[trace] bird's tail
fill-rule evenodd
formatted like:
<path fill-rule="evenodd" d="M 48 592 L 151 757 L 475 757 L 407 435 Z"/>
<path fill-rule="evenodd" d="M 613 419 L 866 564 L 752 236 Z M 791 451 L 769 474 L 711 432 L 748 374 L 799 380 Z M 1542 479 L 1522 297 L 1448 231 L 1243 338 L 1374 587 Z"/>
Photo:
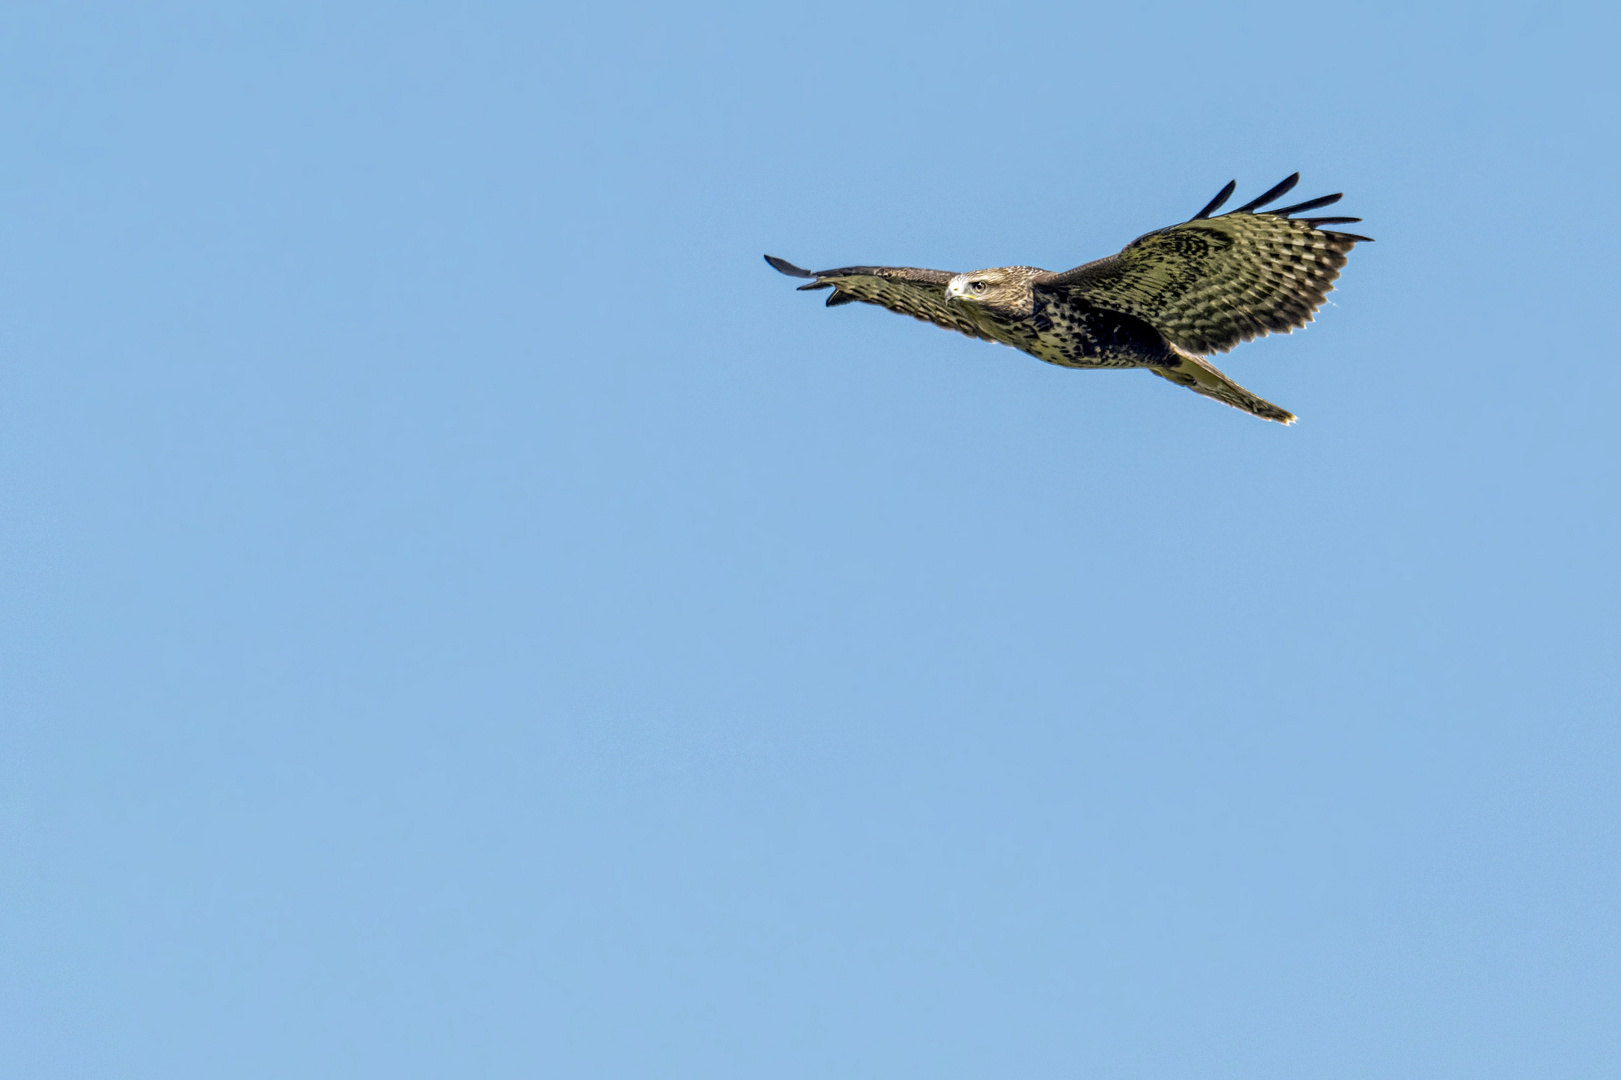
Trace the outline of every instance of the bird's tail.
<path fill-rule="evenodd" d="M 1254 395 L 1231 380 L 1207 360 L 1172 345 L 1174 365 L 1151 367 L 1155 374 L 1188 388 L 1199 394 L 1242 410 L 1260 418 L 1288 425 L 1297 420 L 1293 414 Z"/>

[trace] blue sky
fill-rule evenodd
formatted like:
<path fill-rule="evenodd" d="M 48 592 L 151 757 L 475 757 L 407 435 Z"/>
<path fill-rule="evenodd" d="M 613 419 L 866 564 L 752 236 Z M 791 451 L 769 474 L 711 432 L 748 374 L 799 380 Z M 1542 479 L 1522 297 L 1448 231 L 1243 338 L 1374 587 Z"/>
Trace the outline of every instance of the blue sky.
<path fill-rule="evenodd" d="M 1617 17 L 1583 5 L 866 6 L 13 5 L 0 18 L 0 805 L 5 1071 L 30 1077 L 818 1077 L 1399 1078 L 1614 1077 L 1621 1064 L 1621 738 L 1616 317 Z M 1341 189 L 1368 234 L 1316 324 L 1222 358 L 1235 380 L 1302 416 L 1293 429 L 1256 421 L 1138 372 L 1076 373 L 862 306 L 827 311 L 761 262 L 1072 266 L 1193 213 L 1231 177 L 1244 199 L 1299 169 L 1301 199 Z"/>

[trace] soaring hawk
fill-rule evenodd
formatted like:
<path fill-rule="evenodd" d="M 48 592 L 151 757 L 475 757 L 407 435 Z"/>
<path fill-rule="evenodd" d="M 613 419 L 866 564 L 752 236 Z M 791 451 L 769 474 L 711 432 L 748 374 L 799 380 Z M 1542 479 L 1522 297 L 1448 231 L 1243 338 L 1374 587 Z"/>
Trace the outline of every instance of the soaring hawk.
<path fill-rule="evenodd" d="M 1260 211 L 1296 186 L 1298 172 L 1239 209 L 1212 217 L 1236 189 L 1232 181 L 1190 221 L 1151 232 L 1131 242 L 1118 254 L 1058 273 L 1023 265 L 961 273 L 905 267 L 855 266 L 812 273 L 771 255 L 766 262 L 786 275 L 815 279 L 801 289 L 831 288 L 828 307 L 859 301 L 876 304 L 977 338 L 1004 343 L 1054 364 L 1078 368 L 1144 368 L 1195 392 L 1269 420 L 1290 424 L 1295 416 L 1239 387 L 1204 357 L 1270 332 L 1289 332 L 1312 320 L 1354 245 L 1371 238 L 1321 228 L 1361 220 L 1349 217 L 1290 218 L 1337 202 L 1342 194 L 1324 196 L 1278 210 Z"/>

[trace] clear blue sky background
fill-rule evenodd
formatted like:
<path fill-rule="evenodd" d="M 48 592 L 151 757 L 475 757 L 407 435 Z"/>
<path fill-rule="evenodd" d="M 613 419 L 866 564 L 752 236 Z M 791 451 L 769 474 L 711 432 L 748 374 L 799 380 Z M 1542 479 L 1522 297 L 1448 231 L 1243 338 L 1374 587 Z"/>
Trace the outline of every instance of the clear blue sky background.
<path fill-rule="evenodd" d="M 987 5 L 907 5 L 11 5 L 0 18 L 0 488 L 4 1072 L 16 1077 L 1118 1078 L 1606 1078 L 1621 1075 L 1621 743 L 1618 469 L 1616 18 L 1584 5 Z M 1317 325 L 1225 357 L 1234 378 L 1303 417 L 1292 430 L 1254 420 L 1140 373 L 1075 373 L 866 307 L 827 311 L 761 262 L 1072 266 L 1194 212 L 1230 177 L 1251 195 L 1298 168 L 1303 198 L 1341 189 L 1368 233 Z"/>

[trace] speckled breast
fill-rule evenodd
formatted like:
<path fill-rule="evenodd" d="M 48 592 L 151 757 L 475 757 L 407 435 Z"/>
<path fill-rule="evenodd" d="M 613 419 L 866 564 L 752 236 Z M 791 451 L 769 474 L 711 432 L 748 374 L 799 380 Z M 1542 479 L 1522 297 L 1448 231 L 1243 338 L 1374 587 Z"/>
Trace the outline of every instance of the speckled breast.
<path fill-rule="evenodd" d="M 1175 365 L 1175 358 L 1161 334 L 1140 318 L 1050 297 L 1039 299 L 1033 316 L 1013 323 L 985 323 L 987 331 L 1001 341 L 1050 363 L 1073 368 L 1125 368 Z"/>

